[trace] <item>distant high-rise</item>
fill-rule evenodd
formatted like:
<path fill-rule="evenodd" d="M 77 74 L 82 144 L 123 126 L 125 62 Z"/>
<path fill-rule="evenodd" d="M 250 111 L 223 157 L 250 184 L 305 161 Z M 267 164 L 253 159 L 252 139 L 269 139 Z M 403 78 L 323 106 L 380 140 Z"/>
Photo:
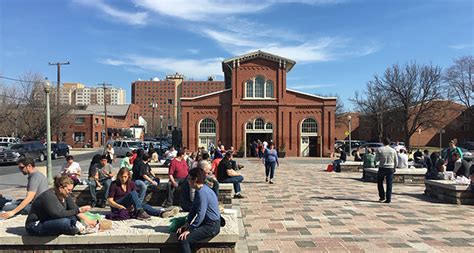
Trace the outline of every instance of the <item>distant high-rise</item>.
<path fill-rule="evenodd" d="M 99 87 L 87 87 L 83 84 L 79 83 L 64 83 L 61 89 L 61 95 L 60 99 L 61 103 L 75 105 L 103 105 L 105 100 L 107 104 L 114 105 L 120 105 L 125 104 L 126 100 L 126 93 L 124 89 L 112 87 L 107 88 L 104 97 L 104 90 Z"/>

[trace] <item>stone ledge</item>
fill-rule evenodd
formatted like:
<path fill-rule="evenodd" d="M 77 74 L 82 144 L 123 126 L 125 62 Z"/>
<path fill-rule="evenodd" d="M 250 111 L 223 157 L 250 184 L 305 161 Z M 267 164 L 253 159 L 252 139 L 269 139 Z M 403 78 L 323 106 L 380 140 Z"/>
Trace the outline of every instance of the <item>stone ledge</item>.
<path fill-rule="evenodd" d="M 26 215 L 20 215 L 13 218 L 6 220 L 0 222 L 0 250 L 8 245 L 13 245 L 17 246 L 24 245 L 91 245 L 98 244 L 102 245 L 113 244 L 146 244 L 150 243 L 157 244 L 177 244 L 177 236 L 173 233 L 169 233 L 168 228 L 170 224 L 170 218 L 166 219 L 155 217 L 147 221 L 142 221 L 138 220 L 112 221 L 113 225 L 111 230 L 95 234 L 79 235 L 72 236 L 62 235 L 55 237 L 41 237 L 29 236 L 24 228 Z M 226 219 L 226 226 L 221 228 L 221 232 L 215 237 L 207 241 L 201 241 L 201 243 L 213 243 L 218 244 L 222 243 L 229 244 L 235 244 L 239 239 L 238 222 L 237 213 L 227 210 L 222 216 Z M 184 216 L 188 213 L 181 213 L 177 216 Z"/>
<path fill-rule="evenodd" d="M 442 188 L 455 191 L 464 191 L 468 190 L 469 186 L 470 185 L 466 185 L 456 184 L 454 181 L 450 180 L 437 180 L 425 179 L 425 184 L 429 185 L 433 185 Z"/>
<path fill-rule="evenodd" d="M 394 183 L 413 184 L 423 184 L 425 179 L 426 169 L 427 168 L 419 169 L 410 169 L 406 168 L 408 169 L 396 169 L 393 180 Z M 370 182 L 377 182 L 377 180 L 378 168 L 366 168 L 364 169 L 365 173 L 365 177 L 364 180 Z"/>
<path fill-rule="evenodd" d="M 406 168 L 400 169 L 402 168 L 397 168 L 394 174 L 397 175 L 425 175 L 427 170 L 426 168 L 418 168 L 412 169 Z M 365 168 L 364 170 L 367 172 L 378 173 L 378 168 Z"/>
<path fill-rule="evenodd" d="M 474 192 L 470 192 L 469 185 L 463 185 L 457 184 L 450 180 L 431 180 L 427 179 L 425 182 L 425 195 L 433 198 L 445 203 L 449 203 L 461 205 L 462 204 L 474 205 Z"/>

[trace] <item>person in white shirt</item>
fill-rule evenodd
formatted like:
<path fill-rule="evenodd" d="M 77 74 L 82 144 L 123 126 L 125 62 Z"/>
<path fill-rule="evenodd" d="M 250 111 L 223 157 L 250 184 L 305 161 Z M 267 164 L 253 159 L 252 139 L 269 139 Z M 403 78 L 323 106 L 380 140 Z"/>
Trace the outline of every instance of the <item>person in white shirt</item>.
<path fill-rule="evenodd" d="M 267 150 L 268 142 L 267 141 L 263 141 L 263 143 L 262 143 L 265 151 L 266 148 Z"/>
<path fill-rule="evenodd" d="M 407 155 L 405 150 L 404 149 L 400 149 L 399 153 L 397 155 L 397 160 L 398 160 L 397 164 L 397 168 L 408 168 L 408 155 Z"/>
<path fill-rule="evenodd" d="M 80 184 L 81 182 L 80 177 L 81 171 L 80 164 L 74 161 L 74 160 L 73 156 L 70 155 L 66 157 L 66 163 L 62 166 L 61 175 L 63 175 L 67 176 L 73 180 L 74 181 L 74 185 Z"/>

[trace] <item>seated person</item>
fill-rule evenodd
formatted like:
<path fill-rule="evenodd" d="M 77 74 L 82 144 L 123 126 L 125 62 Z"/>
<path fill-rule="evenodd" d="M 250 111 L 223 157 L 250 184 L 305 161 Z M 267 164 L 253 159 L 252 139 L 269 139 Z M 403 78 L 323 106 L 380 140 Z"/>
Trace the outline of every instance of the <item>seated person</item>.
<path fill-rule="evenodd" d="M 24 158 L 17 161 L 18 168 L 23 175 L 28 175 L 27 187 L 27 192 L 26 197 L 22 200 L 18 200 L 11 202 L 7 205 L 5 204 L 2 209 L 3 213 L 0 213 L 0 219 L 7 219 L 19 213 L 22 214 L 28 214 L 31 208 L 31 204 L 35 199 L 39 195 L 47 190 L 48 190 L 48 182 L 44 174 L 43 174 L 36 169 L 33 159 L 29 158 Z"/>
<path fill-rule="evenodd" d="M 82 182 L 80 179 L 81 168 L 80 167 L 79 163 L 75 162 L 73 156 L 69 155 L 70 156 L 66 156 L 66 162 L 63 166 L 61 171 L 61 175 L 65 175 L 69 177 L 74 181 L 74 185 L 81 184 Z"/>
<path fill-rule="evenodd" d="M 131 171 L 133 167 L 133 163 L 131 163 L 131 157 L 134 155 L 130 152 L 127 152 L 124 158 L 121 160 L 120 165 L 119 167 L 121 168 L 125 167 L 129 169 Z"/>
<path fill-rule="evenodd" d="M 360 149 L 358 146 L 354 154 L 354 161 L 363 161 L 362 157 L 360 153 Z"/>
<path fill-rule="evenodd" d="M 224 157 L 221 161 L 218 166 L 218 174 L 217 178 L 219 183 L 233 183 L 234 191 L 235 193 L 234 198 L 243 198 L 245 197 L 241 194 L 240 181 L 241 183 L 244 179 L 242 175 L 234 170 L 232 167 L 230 160 L 232 159 L 232 153 L 230 152 L 226 152 Z"/>
<path fill-rule="evenodd" d="M 430 156 L 429 162 L 432 166 L 427 167 L 427 171 L 424 178 L 428 179 L 439 180 L 443 180 L 444 178 L 443 171 L 444 173 L 444 160 L 439 158 L 439 153 L 435 152 L 433 152 Z"/>
<path fill-rule="evenodd" d="M 199 168 L 203 169 L 206 174 L 205 184 L 211 188 L 218 197 L 219 191 L 219 183 L 211 171 L 211 166 L 207 160 L 201 160 L 197 162 L 196 166 L 191 169 Z M 189 212 L 190 209 L 195 196 L 195 190 L 188 184 L 186 183 L 182 185 L 180 200 L 180 205 L 183 211 Z M 210 157 L 207 152 L 203 157 Z"/>
<path fill-rule="evenodd" d="M 375 157 L 374 150 L 371 148 L 367 148 L 364 156 L 363 157 L 363 168 L 375 168 L 376 164 L 375 163 Z M 363 174 L 362 179 L 365 179 L 365 170 L 363 170 Z"/>
<path fill-rule="evenodd" d="M 153 174 L 149 165 L 150 157 L 148 154 L 144 154 L 143 150 L 139 150 L 137 153 L 137 159 L 136 159 L 132 169 L 133 173 L 132 178 L 135 183 L 137 187 L 140 201 L 143 202 L 145 198 L 148 187 L 149 186 L 157 187 L 159 184 L 159 179 L 155 178 Z"/>
<path fill-rule="evenodd" d="M 424 160 L 423 162 L 423 153 L 419 150 L 421 149 L 417 149 L 417 151 L 413 154 L 415 163 L 422 164 L 423 164 Z"/>
<path fill-rule="evenodd" d="M 83 232 L 80 230 L 85 228 L 80 221 L 84 222 L 88 226 L 93 227 L 97 225 L 97 221 L 88 219 L 84 213 L 90 210 L 91 206 L 85 206 L 78 208 L 74 200 L 70 195 L 74 186 L 73 180 L 66 176 L 57 176 L 54 181 L 54 188 L 47 190 L 38 196 L 33 203 L 25 224 L 25 228 L 28 234 L 35 236 L 55 236 L 63 234 L 70 235 L 74 235 Z"/>
<path fill-rule="evenodd" d="M 198 167 L 189 172 L 188 182 L 196 191 L 194 200 L 190 211 L 188 215 L 186 224 L 177 230 L 179 244 L 181 248 L 181 252 L 187 253 L 191 253 L 192 244 L 206 239 L 210 239 L 216 236 L 220 231 L 221 219 L 217 196 L 215 194 L 205 183 L 206 174 L 203 169 L 198 166 Z"/>
<path fill-rule="evenodd" d="M 347 158 L 346 152 L 341 148 L 338 149 L 340 155 L 339 159 L 334 160 L 333 163 L 334 171 L 337 172 L 341 172 L 341 168 L 340 164 L 346 162 Z"/>
<path fill-rule="evenodd" d="M 454 169 L 453 171 L 456 176 L 463 176 L 467 178 L 469 178 L 469 169 L 470 167 L 469 162 L 468 162 L 464 159 L 461 158 L 459 153 L 455 152 L 453 153 Z"/>
<path fill-rule="evenodd" d="M 408 168 L 408 155 L 407 155 L 405 150 L 404 149 L 400 149 L 400 151 L 397 155 L 397 168 Z"/>
<path fill-rule="evenodd" d="M 91 206 L 94 207 L 97 203 L 99 207 L 105 207 L 106 201 L 107 196 L 108 196 L 111 183 L 112 183 L 113 173 L 112 174 L 113 169 L 112 164 L 108 163 L 108 159 L 106 155 L 102 155 L 100 158 L 100 163 L 92 165 L 89 169 L 89 189 L 91 197 Z M 97 188 L 102 186 L 105 187 L 104 199 L 98 202 L 97 193 Z"/>
<path fill-rule="evenodd" d="M 164 153 L 164 157 L 165 161 L 163 165 L 164 166 L 168 166 L 171 162 L 177 155 L 177 151 L 172 145 L 169 150 Z"/>
<path fill-rule="evenodd" d="M 126 167 L 121 168 L 117 174 L 117 178 L 112 184 L 108 198 L 108 201 L 113 213 L 114 212 L 120 212 L 120 210 L 125 209 L 132 213 L 131 217 L 135 217 L 143 220 L 151 218 L 149 215 L 156 216 L 160 216 L 164 218 L 167 218 L 175 215 L 179 212 L 179 208 L 175 207 L 170 209 L 166 209 L 162 208 L 156 209 L 147 204 L 143 204 L 139 197 L 135 183 L 130 179 L 130 172 Z"/>

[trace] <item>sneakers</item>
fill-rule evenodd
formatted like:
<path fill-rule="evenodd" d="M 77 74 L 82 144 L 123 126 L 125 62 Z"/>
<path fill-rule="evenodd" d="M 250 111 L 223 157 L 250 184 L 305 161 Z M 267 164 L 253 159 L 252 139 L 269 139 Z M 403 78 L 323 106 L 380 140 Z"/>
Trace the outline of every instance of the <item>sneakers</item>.
<path fill-rule="evenodd" d="M 165 210 L 161 213 L 161 217 L 163 218 L 167 218 L 175 216 L 179 213 L 180 210 L 179 207 L 171 207 L 169 208 L 165 208 Z"/>
<path fill-rule="evenodd" d="M 265 182 L 268 182 L 269 180 L 267 176 L 265 179 Z"/>
<path fill-rule="evenodd" d="M 274 182 L 270 180 L 269 183 L 270 184 L 274 184 Z"/>
<path fill-rule="evenodd" d="M 384 198 L 381 198 L 377 201 L 382 202 L 386 201 L 385 200 Z"/>
<path fill-rule="evenodd" d="M 137 211 L 137 217 L 135 217 L 139 220 L 147 220 L 151 218 L 150 215 L 149 215 L 142 209 L 141 209 Z"/>
<path fill-rule="evenodd" d="M 245 167 L 242 165 L 238 165 L 238 169 L 240 170 L 241 169 Z"/>
<path fill-rule="evenodd" d="M 234 197 L 234 199 L 242 199 L 246 197 L 244 196 L 239 193 L 240 194 L 235 194 Z"/>

